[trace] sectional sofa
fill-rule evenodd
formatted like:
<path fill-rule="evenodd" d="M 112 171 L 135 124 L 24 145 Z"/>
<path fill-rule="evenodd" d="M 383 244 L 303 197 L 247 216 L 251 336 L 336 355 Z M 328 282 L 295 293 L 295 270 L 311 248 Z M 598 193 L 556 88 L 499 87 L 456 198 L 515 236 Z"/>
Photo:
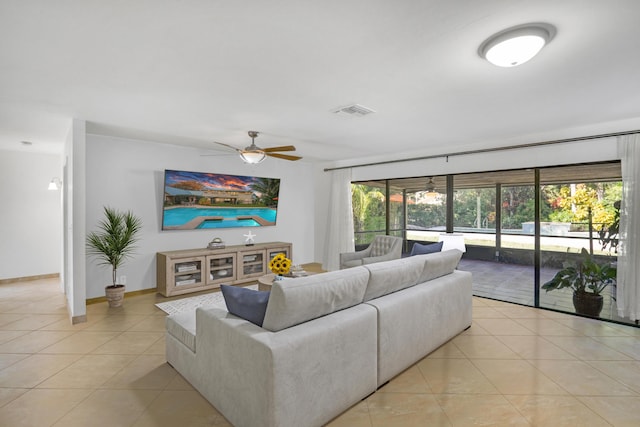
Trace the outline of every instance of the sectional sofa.
<path fill-rule="evenodd" d="M 236 427 L 286 427 L 321 426 L 373 392 L 395 376 L 470 326 L 472 315 L 471 273 L 455 270 L 462 252 L 452 250 L 373 264 L 278 282 L 273 285 L 262 327 L 217 308 L 198 308 L 195 313 L 182 313 L 167 317 L 166 349 L 167 361 Z"/>

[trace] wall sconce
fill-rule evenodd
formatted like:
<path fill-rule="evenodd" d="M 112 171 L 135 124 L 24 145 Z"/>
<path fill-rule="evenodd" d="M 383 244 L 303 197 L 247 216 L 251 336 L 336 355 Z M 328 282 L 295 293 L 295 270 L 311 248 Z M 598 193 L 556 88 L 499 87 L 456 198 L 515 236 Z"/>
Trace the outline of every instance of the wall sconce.
<path fill-rule="evenodd" d="M 61 188 L 62 182 L 59 178 L 55 177 L 53 177 L 50 182 L 48 186 L 48 190 L 57 190 Z"/>
<path fill-rule="evenodd" d="M 439 237 L 439 241 L 443 242 L 442 251 L 453 249 L 457 249 L 464 253 L 466 251 L 466 247 L 464 239 L 464 235 L 460 233 L 442 233 Z"/>

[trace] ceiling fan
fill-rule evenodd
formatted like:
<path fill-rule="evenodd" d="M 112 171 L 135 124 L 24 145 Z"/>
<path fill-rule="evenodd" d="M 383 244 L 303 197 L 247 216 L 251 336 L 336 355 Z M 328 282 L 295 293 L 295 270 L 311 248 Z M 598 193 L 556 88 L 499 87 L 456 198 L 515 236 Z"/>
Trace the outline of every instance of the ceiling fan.
<path fill-rule="evenodd" d="M 280 152 L 295 151 L 295 147 L 292 145 L 267 148 L 260 148 L 255 143 L 255 138 L 258 136 L 259 132 L 255 131 L 249 131 L 248 134 L 252 141 L 251 145 L 241 149 L 235 147 L 221 142 L 213 141 L 215 143 L 232 149 L 238 152 L 241 158 L 245 163 L 254 164 L 262 162 L 267 156 L 286 160 L 295 161 L 301 159 L 302 157 L 280 153 Z"/>

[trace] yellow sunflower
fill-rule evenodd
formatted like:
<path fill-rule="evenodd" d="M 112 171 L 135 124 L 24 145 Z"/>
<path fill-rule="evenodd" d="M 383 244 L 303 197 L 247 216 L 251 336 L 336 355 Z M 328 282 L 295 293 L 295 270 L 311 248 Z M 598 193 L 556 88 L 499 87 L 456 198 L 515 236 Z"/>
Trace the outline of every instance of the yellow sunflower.
<path fill-rule="evenodd" d="M 269 267 L 272 272 L 277 275 L 284 275 L 289 273 L 291 265 L 291 260 L 287 258 L 284 253 L 279 253 L 269 262 Z"/>

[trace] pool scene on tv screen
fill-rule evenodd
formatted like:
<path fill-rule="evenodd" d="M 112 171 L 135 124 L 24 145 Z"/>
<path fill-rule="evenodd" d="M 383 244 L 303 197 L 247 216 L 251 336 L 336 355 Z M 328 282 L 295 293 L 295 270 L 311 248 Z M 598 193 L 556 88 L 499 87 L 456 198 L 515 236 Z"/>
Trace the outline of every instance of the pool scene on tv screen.
<path fill-rule="evenodd" d="M 165 169 L 162 230 L 210 229 L 215 228 L 272 226 L 276 224 L 280 179 L 170 170 Z"/>

